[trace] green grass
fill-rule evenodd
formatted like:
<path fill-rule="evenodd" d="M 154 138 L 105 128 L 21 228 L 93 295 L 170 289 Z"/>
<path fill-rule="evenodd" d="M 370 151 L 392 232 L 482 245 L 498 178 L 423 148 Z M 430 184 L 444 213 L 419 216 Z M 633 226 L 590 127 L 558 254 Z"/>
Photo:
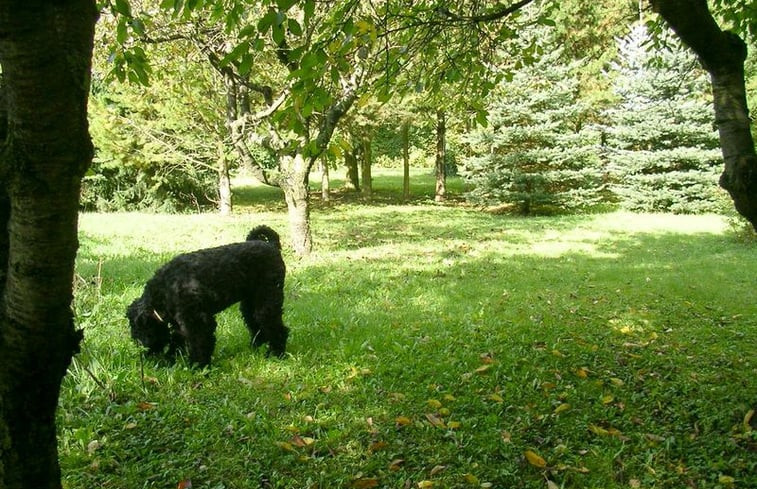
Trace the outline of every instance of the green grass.
<path fill-rule="evenodd" d="M 141 366 L 139 350 L 129 339 L 124 309 L 159 265 L 178 252 L 239 240 L 254 224 L 269 223 L 288 239 L 285 210 L 276 193 L 257 187 L 240 189 L 236 215 L 226 218 L 209 215 L 83 214 L 75 307 L 79 325 L 85 329 L 85 344 L 64 381 L 59 414 L 60 452 L 65 488 L 171 488 L 190 478 L 194 488 L 479 488 L 678 488 L 755 487 L 757 480 L 755 418 L 747 419 L 757 405 L 757 248 L 734 237 L 722 217 L 615 214 L 526 219 L 486 214 L 460 205 L 432 205 L 433 178 L 420 175 L 411 203 L 399 203 L 398 180 L 389 174 L 377 175 L 375 205 L 343 193 L 330 205 L 315 201 L 313 228 L 316 250 L 312 257 L 297 260 L 287 249 L 286 322 L 292 329 L 288 359 L 275 361 L 249 349 L 245 328 L 234 308 L 219 315 L 219 338 L 212 368 L 203 371 L 147 360 Z"/>

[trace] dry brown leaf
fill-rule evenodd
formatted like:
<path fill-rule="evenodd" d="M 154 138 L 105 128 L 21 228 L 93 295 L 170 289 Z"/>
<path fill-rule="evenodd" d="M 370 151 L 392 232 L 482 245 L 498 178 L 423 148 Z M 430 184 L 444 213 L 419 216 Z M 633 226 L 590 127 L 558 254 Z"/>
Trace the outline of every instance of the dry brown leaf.
<path fill-rule="evenodd" d="M 436 465 L 431 469 L 430 474 L 432 477 L 445 470 L 447 467 L 443 465 Z"/>
<path fill-rule="evenodd" d="M 187 479 L 180 481 L 177 486 L 177 489 L 191 489 L 192 487 L 192 483 L 190 479 Z"/>
<path fill-rule="evenodd" d="M 395 472 L 400 470 L 402 465 L 404 464 L 404 460 L 402 459 L 395 459 L 390 462 L 388 469 L 391 471 Z"/>
<path fill-rule="evenodd" d="M 358 478 L 360 479 L 352 480 L 351 487 L 355 489 L 367 489 L 374 488 L 379 486 L 379 482 L 377 478 Z"/>
<path fill-rule="evenodd" d="M 440 428 L 445 428 L 446 426 L 443 420 L 432 414 L 426 412 L 425 416 L 428 421 L 434 426 Z"/>

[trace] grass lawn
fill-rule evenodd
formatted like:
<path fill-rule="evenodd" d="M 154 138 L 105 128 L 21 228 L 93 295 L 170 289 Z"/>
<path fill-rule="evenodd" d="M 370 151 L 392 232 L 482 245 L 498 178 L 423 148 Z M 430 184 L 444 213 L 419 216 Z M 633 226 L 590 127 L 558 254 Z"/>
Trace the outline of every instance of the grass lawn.
<path fill-rule="evenodd" d="M 130 341 L 124 311 L 157 267 L 178 252 L 240 240 L 257 223 L 271 224 L 288 243 L 287 214 L 276 192 L 254 186 L 237 189 L 237 214 L 226 219 L 213 215 L 83 214 L 81 218 L 81 246 L 77 267 L 75 310 L 86 339 L 63 384 L 58 421 L 62 470 L 65 488 L 176 488 L 191 479 L 193 489 L 322 488 L 757 488 L 757 281 L 757 247 L 736 239 L 722 217 L 614 214 L 523 219 L 484 213 L 461 205 L 433 205 L 433 177 L 416 174 L 412 201 L 400 203 L 397 177 L 377 171 L 374 205 L 341 192 L 331 204 L 315 198 L 312 220 L 316 250 L 310 258 L 298 259 L 287 249 L 286 322 L 291 328 L 288 358 L 276 361 L 248 348 L 248 336 L 235 307 L 219 315 L 218 342 L 212 367 L 203 371 L 141 359 L 139 349 Z"/>

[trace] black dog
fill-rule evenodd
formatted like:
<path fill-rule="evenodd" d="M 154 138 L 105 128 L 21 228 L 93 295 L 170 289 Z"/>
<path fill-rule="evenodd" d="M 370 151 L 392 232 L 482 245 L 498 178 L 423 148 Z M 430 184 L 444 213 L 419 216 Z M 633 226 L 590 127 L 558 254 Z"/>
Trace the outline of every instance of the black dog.
<path fill-rule="evenodd" d="M 167 347 L 170 354 L 186 346 L 190 362 L 202 366 L 209 365 L 214 348 L 216 323 L 213 315 L 240 301 L 240 310 L 252 338 L 252 346 L 269 345 L 268 355 L 284 356 L 288 330 L 282 322 L 285 265 L 282 258 L 279 235 L 268 226 L 258 226 L 249 233 L 246 241 L 179 255 L 159 269 L 146 284 L 142 295 L 129 306 L 126 313 L 130 323 L 131 336 L 147 348 L 150 353 L 162 353 Z"/>

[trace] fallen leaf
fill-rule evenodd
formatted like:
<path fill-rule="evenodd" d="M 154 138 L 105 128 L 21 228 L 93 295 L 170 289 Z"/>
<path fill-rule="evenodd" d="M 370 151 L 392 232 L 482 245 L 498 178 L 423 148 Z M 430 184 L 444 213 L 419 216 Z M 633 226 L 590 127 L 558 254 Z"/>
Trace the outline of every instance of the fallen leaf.
<path fill-rule="evenodd" d="M 405 416 L 398 416 L 400 417 L 395 418 L 395 424 L 398 426 L 406 426 L 411 424 L 412 423 L 411 419 Z"/>
<path fill-rule="evenodd" d="M 547 480 L 547 488 L 550 489 L 559 489 L 559 486 L 554 482 L 548 479 Z"/>
<path fill-rule="evenodd" d="M 555 414 L 559 414 L 570 409 L 571 407 L 572 406 L 568 403 L 562 403 L 556 407 L 553 412 Z"/>
<path fill-rule="evenodd" d="M 180 481 L 177 486 L 177 489 L 191 489 L 192 487 L 192 483 L 190 479 L 187 479 Z"/>
<path fill-rule="evenodd" d="M 724 475 L 720 475 L 718 479 L 718 480 L 721 484 L 730 485 L 734 484 L 735 482 L 735 478 L 730 476 Z"/>
<path fill-rule="evenodd" d="M 276 444 L 275 445 L 284 450 L 290 452 L 294 452 L 296 451 L 293 446 L 293 445 L 287 442 L 284 442 L 278 441 L 274 443 Z"/>
<path fill-rule="evenodd" d="M 388 447 L 389 445 L 387 442 L 383 441 L 379 441 L 372 443 L 369 447 L 369 451 L 372 452 L 376 452 L 384 449 Z"/>
<path fill-rule="evenodd" d="M 438 409 L 442 407 L 442 403 L 439 401 L 435 399 L 430 399 L 426 401 L 426 404 L 433 409 Z"/>
<path fill-rule="evenodd" d="M 443 397 L 443 399 L 449 402 L 457 401 L 456 400 L 455 396 L 449 394 L 445 394 Z"/>
<path fill-rule="evenodd" d="M 486 364 L 482 366 L 476 369 L 475 368 L 475 373 L 482 374 L 486 373 L 492 366 L 491 364 Z"/>
<path fill-rule="evenodd" d="M 454 421 L 448 421 L 447 423 L 447 427 L 450 429 L 458 429 L 462 426 L 461 423 L 462 422 Z"/>
<path fill-rule="evenodd" d="M 425 489 L 432 488 L 434 485 L 433 481 L 428 480 L 424 480 L 417 483 L 417 487 L 420 489 Z"/>
<path fill-rule="evenodd" d="M 463 477 L 466 482 L 473 485 L 478 485 L 479 483 L 479 479 L 474 475 L 470 473 L 466 473 Z"/>
<path fill-rule="evenodd" d="M 131 422 L 125 425 L 125 429 L 130 430 L 134 429 L 138 426 L 137 423 L 133 422 Z"/>
<path fill-rule="evenodd" d="M 501 403 L 505 400 L 498 394 L 494 393 L 495 394 L 490 394 L 488 397 L 488 399 L 499 403 Z"/>
<path fill-rule="evenodd" d="M 511 438 L 512 436 L 510 432 L 508 431 L 502 431 L 501 433 L 501 437 L 504 443 L 511 443 Z"/>
<path fill-rule="evenodd" d="M 629 480 L 629 486 L 633 489 L 637 489 L 641 487 L 641 482 L 637 479 L 633 479 Z"/>
<path fill-rule="evenodd" d="M 624 385 L 624 381 L 622 379 L 616 378 L 611 378 L 610 381 L 613 385 L 618 386 L 622 386 Z"/>
<path fill-rule="evenodd" d="M 746 433 L 750 433 L 752 430 L 751 421 L 754 415 L 755 411 L 753 408 L 746 413 L 744 417 L 743 422 L 744 429 Z"/>
<path fill-rule="evenodd" d="M 402 459 L 395 459 L 390 462 L 388 469 L 391 471 L 395 472 L 400 470 L 402 465 L 403 463 L 404 465 L 404 460 Z"/>
<path fill-rule="evenodd" d="M 599 426 L 592 424 L 591 423 L 588 427 L 589 430 L 594 433 L 601 436 L 608 436 L 609 432 L 605 429 Z"/>
<path fill-rule="evenodd" d="M 536 467 L 541 468 L 546 468 L 547 464 L 544 458 L 543 458 L 535 452 L 531 450 L 525 450 L 524 455 L 529 464 Z"/>
<path fill-rule="evenodd" d="M 87 447 L 87 451 L 89 455 L 93 455 L 97 450 L 101 448 L 102 444 L 99 440 L 93 440 L 88 443 Z"/>
<path fill-rule="evenodd" d="M 150 410 L 155 408 L 155 403 L 145 402 L 144 401 L 137 404 L 137 409 L 141 411 L 145 411 Z"/>
<path fill-rule="evenodd" d="M 581 367 L 577 369 L 576 368 L 575 373 L 576 375 L 581 378 L 587 378 L 588 376 L 589 371 L 586 367 Z"/>
<path fill-rule="evenodd" d="M 351 483 L 351 487 L 355 489 L 368 489 L 378 487 L 379 483 L 378 479 L 374 478 L 360 478 L 355 480 Z"/>
<path fill-rule="evenodd" d="M 425 415 L 426 419 L 434 426 L 438 428 L 445 428 L 445 424 L 443 420 L 432 414 L 428 413 L 426 414 Z"/>
<path fill-rule="evenodd" d="M 612 403 L 614 400 L 614 396 L 610 395 L 606 395 L 601 398 L 601 400 L 602 404 L 606 405 Z"/>
<path fill-rule="evenodd" d="M 443 465 L 436 465 L 431 469 L 430 474 L 432 477 L 445 470 L 447 467 Z"/>

